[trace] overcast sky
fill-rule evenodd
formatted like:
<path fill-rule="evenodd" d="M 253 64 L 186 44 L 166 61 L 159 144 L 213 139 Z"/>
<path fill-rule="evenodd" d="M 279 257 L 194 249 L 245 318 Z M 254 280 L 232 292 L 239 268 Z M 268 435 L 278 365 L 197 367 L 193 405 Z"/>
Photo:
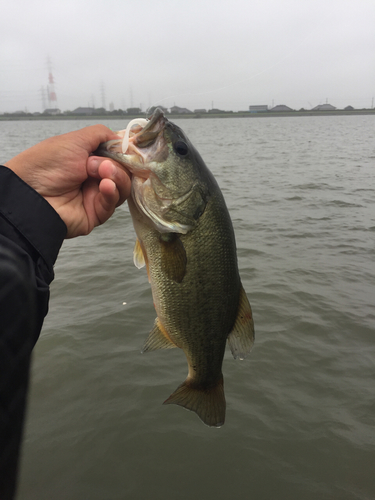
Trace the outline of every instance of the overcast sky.
<path fill-rule="evenodd" d="M 47 58 L 51 60 L 58 106 L 63 111 L 85 106 L 101 107 L 104 101 L 107 110 L 112 101 L 114 108 L 143 107 L 160 104 L 166 107 L 177 105 L 191 109 L 212 107 L 229 110 L 247 110 L 250 104 L 288 105 L 294 109 L 309 108 L 327 102 L 337 107 L 353 106 L 359 108 L 372 106 L 375 95 L 375 0 L 73 0 L 11 0 L 3 3 L 0 18 L 0 112 L 21 110 L 42 111 L 42 89 L 48 86 Z"/>

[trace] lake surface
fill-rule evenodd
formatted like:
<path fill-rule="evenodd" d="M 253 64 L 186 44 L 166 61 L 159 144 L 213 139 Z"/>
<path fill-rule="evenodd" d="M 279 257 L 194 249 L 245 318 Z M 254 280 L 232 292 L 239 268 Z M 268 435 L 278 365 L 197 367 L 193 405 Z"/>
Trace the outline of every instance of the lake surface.
<path fill-rule="evenodd" d="M 371 116 L 290 117 L 291 118 L 176 120 L 196 146 L 221 186 L 235 227 L 241 278 L 253 308 L 256 332 L 255 348 L 245 361 L 235 361 L 227 349 L 223 368 L 227 406 L 226 424 L 220 429 L 206 427 L 193 412 L 161 404 L 187 376 L 187 362 L 181 350 L 170 350 L 139 353 L 156 316 L 145 271 L 134 268 L 132 258 L 135 236 L 127 206 L 120 207 L 110 221 L 87 236 L 65 242 L 55 266 L 56 278 L 51 287 L 50 310 L 35 350 L 18 500 L 98 500 L 145 499 L 168 500 L 250 498 L 258 500 L 374 499 L 375 491 L 375 119 Z M 82 121 L 0 122 L 2 161 L 43 138 L 93 123 Z M 126 127 L 126 121 L 106 121 L 113 130 Z"/>

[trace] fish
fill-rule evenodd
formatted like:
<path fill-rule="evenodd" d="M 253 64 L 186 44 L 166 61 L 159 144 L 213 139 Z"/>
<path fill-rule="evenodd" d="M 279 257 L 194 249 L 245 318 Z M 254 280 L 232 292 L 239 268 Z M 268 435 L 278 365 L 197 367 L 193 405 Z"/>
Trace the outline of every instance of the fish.
<path fill-rule="evenodd" d="M 137 238 L 133 254 L 134 264 L 139 268 L 146 267 L 157 316 L 143 347 L 143 353 L 160 349 L 181 348 L 187 358 L 188 368 L 187 378 L 163 404 L 176 404 L 195 412 L 205 424 L 211 427 L 221 427 L 225 421 L 226 405 L 222 367 L 227 342 L 234 358 L 244 359 L 251 351 L 254 341 L 254 323 L 251 307 L 239 275 L 235 237 L 232 222 L 221 189 L 200 155 L 180 127 L 170 122 L 160 109 L 156 109 L 151 117 L 132 120 L 126 130 L 118 132 L 119 139 L 101 144 L 94 155 L 113 158 L 132 174 L 132 186 L 128 204 Z"/>

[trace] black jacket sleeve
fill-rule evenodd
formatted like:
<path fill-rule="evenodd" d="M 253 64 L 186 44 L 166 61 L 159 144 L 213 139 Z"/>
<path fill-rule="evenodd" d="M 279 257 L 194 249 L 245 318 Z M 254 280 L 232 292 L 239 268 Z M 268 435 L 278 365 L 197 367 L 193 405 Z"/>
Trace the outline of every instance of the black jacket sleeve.
<path fill-rule="evenodd" d="M 54 278 L 53 267 L 66 233 L 66 226 L 59 216 L 43 198 L 9 169 L 0 165 L 0 500 L 14 499 L 16 478 L 26 401 L 31 353 L 42 327 L 44 318 L 48 311 L 49 285 Z"/>

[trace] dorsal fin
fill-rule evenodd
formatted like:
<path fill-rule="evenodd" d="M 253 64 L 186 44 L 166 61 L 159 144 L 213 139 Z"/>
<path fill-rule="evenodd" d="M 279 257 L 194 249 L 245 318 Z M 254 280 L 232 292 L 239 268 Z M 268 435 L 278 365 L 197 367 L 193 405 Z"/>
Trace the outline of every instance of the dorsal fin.
<path fill-rule="evenodd" d="M 241 284 L 239 304 L 237 316 L 234 326 L 228 337 L 228 342 L 234 358 L 244 359 L 251 351 L 254 341 L 254 324 L 251 307 L 246 294 Z"/>

